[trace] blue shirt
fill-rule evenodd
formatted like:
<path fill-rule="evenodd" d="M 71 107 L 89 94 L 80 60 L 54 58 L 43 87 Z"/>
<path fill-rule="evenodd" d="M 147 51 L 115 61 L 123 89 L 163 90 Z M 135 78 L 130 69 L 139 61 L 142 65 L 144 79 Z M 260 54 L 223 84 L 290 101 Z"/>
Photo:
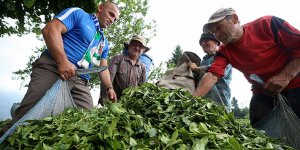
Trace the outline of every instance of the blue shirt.
<path fill-rule="evenodd" d="M 139 57 L 139 59 L 142 63 L 143 64 L 145 65 L 146 71 L 146 80 L 147 82 L 148 78 L 150 71 L 151 70 L 153 66 L 153 62 L 152 58 L 148 55 L 144 53 Z"/>
<path fill-rule="evenodd" d="M 224 105 L 227 111 L 227 112 L 231 112 L 231 90 L 229 86 L 230 83 L 232 79 L 232 67 L 230 64 L 226 67 L 224 76 L 218 80 L 218 81 L 206 95 L 204 98 L 207 98 L 212 100 L 220 104 Z M 211 66 L 212 61 L 213 63 L 214 57 L 216 55 L 205 55 L 202 60 L 200 66 Z"/>
<path fill-rule="evenodd" d="M 94 37 L 97 31 L 93 20 L 90 14 L 87 13 L 83 10 L 79 8 L 75 7 L 71 8 L 69 8 L 64 10 L 55 16 L 55 18 L 59 20 L 64 24 L 67 29 L 66 33 L 62 35 L 65 52 L 67 56 L 69 61 L 73 63 L 77 68 L 80 68 L 77 64 L 78 61 L 81 60 L 90 44 Z M 101 58 L 103 59 L 107 59 L 108 55 L 109 47 L 108 42 L 104 35 L 103 30 L 101 30 L 101 36 L 103 36 L 103 39 L 105 44 L 102 53 Z M 82 77 L 88 80 L 90 79 L 90 75 L 82 75 Z M 90 64 L 90 68 L 92 67 Z"/>

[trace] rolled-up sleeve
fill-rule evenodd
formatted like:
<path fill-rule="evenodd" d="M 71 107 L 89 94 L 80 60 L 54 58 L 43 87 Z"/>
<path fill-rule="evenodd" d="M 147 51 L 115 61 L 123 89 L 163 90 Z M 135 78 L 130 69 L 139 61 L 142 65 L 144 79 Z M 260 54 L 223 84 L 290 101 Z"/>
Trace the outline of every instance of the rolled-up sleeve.
<path fill-rule="evenodd" d="M 217 53 L 213 62 L 211 66 L 209 67 L 207 72 L 211 72 L 212 73 L 218 77 L 218 79 L 222 78 L 224 76 L 225 70 L 227 66 L 229 63 L 227 59 L 220 53 Z"/>

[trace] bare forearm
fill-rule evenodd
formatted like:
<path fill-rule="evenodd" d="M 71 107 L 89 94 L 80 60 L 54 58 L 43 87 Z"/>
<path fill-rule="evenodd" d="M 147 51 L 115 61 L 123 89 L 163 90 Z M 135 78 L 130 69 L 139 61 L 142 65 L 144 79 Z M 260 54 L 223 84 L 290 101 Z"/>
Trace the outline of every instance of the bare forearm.
<path fill-rule="evenodd" d="M 196 90 L 193 94 L 194 96 L 198 96 L 202 97 L 206 95 L 211 89 L 216 82 L 217 82 L 218 78 L 218 77 L 213 74 L 209 72 L 208 72 L 206 73 L 205 73 L 203 77 L 199 83 L 199 85 L 198 85 Z"/>
<path fill-rule="evenodd" d="M 117 100 L 117 96 L 113 88 L 112 83 L 112 79 L 110 79 L 114 77 L 111 77 L 109 69 L 104 70 L 106 71 L 100 72 L 100 79 L 106 89 L 108 96 L 108 97 L 112 102 L 116 102 Z M 101 66 L 107 66 L 107 61 L 106 59 L 102 59 L 100 65 Z"/>
<path fill-rule="evenodd" d="M 199 67 L 194 67 L 196 68 L 191 68 L 192 71 L 200 73 L 201 72 L 201 68 Z"/>
<path fill-rule="evenodd" d="M 281 71 L 281 72 L 274 76 L 268 79 L 265 85 L 264 86 L 266 93 L 271 95 L 274 96 L 281 92 L 285 87 L 287 87 L 291 80 L 295 78 L 299 72 L 300 70 L 300 58 L 293 58 Z"/>
<path fill-rule="evenodd" d="M 112 84 L 109 71 L 107 68 L 106 70 L 100 73 L 100 79 L 103 84 L 105 87 L 106 88 L 112 87 Z"/>
<path fill-rule="evenodd" d="M 280 73 L 281 74 L 284 76 L 286 76 L 289 81 L 296 77 L 299 74 L 300 70 L 300 58 L 295 58 L 291 60 L 284 68 Z"/>
<path fill-rule="evenodd" d="M 207 71 L 208 67 L 206 66 L 203 66 L 199 67 L 191 68 L 192 71 L 200 73 L 205 73 L 203 72 Z"/>

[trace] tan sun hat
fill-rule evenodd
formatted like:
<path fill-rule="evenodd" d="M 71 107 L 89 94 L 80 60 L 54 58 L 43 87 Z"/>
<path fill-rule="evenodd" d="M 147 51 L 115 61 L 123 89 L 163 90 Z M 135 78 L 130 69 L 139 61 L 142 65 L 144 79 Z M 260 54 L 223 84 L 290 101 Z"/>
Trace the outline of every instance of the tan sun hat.
<path fill-rule="evenodd" d="M 209 19 L 207 23 L 203 26 L 203 32 L 205 33 L 209 32 L 210 28 L 209 30 L 209 25 L 213 23 L 219 22 L 220 21 L 229 15 L 237 14 L 236 13 L 236 11 L 232 8 L 220 8 L 222 9 L 218 9 L 216 12 L 215 11 Z"/>
<path fill-rule="evenodd" d="M 147 45 L 144 37 L 143 37 L 139 35 L 133 35 L 129 42 L 127 44 L 125 41 L 124 46 L 127 50 L 129 45 L 132 41 L 139 41 L 145 48 L 144 54 L 145 53 L 151 49 L 147 46 Z"/>

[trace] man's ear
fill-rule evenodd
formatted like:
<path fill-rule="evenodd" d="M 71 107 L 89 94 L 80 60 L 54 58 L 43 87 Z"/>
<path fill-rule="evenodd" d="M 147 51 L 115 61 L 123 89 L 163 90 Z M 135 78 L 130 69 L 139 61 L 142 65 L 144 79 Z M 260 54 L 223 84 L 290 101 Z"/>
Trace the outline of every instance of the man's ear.
<path fill-rule="evenodd" d="M 102 4 L 101 3 L 98 7 L 98 12 L 100 12 L 104 9 L 104 5 Z"/>
<path fill-rule="evenodd" d="M 236 14 L 232 14 L 232 16 L 234 24 L 235 24 L 239 23 L 239 19 L 237 15 Z"/>

